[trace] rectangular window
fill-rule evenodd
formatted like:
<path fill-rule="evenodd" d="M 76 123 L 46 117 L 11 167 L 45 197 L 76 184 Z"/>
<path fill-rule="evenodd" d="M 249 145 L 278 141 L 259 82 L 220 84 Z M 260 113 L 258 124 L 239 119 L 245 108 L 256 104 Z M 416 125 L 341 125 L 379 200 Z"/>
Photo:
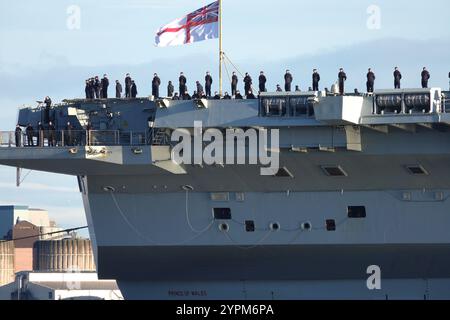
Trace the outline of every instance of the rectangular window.
<path fill-rule="evenodd" d="M 348 217 L 351 218 L 366 218 L 366 210 L 365 206 L 349 206 L 348 209 Z"/>
<path fill-rule="evenodd" d="M 261 111 L 263 116 L 270 117 L 281 117 L 286 115 L 287 111 L 287 109 L 286 98 L 263 98 L 261 101 L 262 110 Z"/>
<path fill-rule="evenodd" d="M 214 215 L 214 219 L 219 220 L 231 220 L 232 216 L 231 215 L 231 209 L 229 208 L 215 208 L 213 209 Z"/>
<path fill-rule="evenodd" d="M 300 97 L 290 98 L 289 104 L 290 106 L 290 115 L 293 117 L 310 117 L 314 115 L 314 109 L 309 97 L 305 96 L 306 97 Z"/>
<path fill-rule="evenodd" d="M 254 232 L 255 230 L 255 225 L 254 221 L 246 221 L 245 224 L 246 228 L 246 232 Z"/>
<path fill-rule="evenodd" d="M 330 220 L 326 220 L 326 225 L 327 231 L 336 231 L 336 221 L 333 219 L 328 219 Z"/>

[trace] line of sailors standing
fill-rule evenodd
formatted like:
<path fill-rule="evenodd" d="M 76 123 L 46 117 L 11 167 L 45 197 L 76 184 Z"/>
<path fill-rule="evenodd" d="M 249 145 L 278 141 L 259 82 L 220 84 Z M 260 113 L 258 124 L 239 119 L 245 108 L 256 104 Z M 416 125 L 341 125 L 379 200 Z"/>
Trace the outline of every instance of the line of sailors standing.
<path fill-rule="evenodd" d="M 199 81 L 196 81 L 196 89 L 191 97 L 188 91 L 187 79 L 182 71 L 179 77 L 179 93 L 175 92 L 175 88 L 173 82 L 169 81 L 167 87 L 167 97 L 176 100 L 186 100 L 200 98 L 229 99 L 232 97 L 239 99 L 243 98 L 238 89 L 239 79 L 235 71 L 231 78 L 231 96 L 227 91 L 223 97 L 216 92 L 212 96 L 212 90 L 213 79 L 209 71 L 205 74 L 204 87 Z M 103 78 L 95 77 L 86 80 L 86 99 L 108 99 L 108 93 L 109 81 L 106 73 Z M 130 74 L 126 74 L 125 81 L 125 94 L 124 98 L 136 98 L 138 93 L 135 81 L 131 78 Z M 246 72 L 243 78 L 245 94 L 247 99 L 255 98 L 252 77 Z M 341 95 L 345 95 L 345 83 L 347 80 L 347 75 L 343 68 L 339 69 L 337 87 Z M 155 73 L 152 80 L 152 95 L 156 98 L 160 97 L 161 78 Z M 373 93 L 376 79 L 375 73 L 369 67 L 367 75 L 367 93 Z M 292 86 L 294 78 L 290 70 L 286 70 L 284 77 L 284 91 L 288 92 L 292 91 Z M 319 91 L 320 75 L 317 69 L 314 69 L 312 75 L 312 86 L 308 91 Z M 262 70 L 259 76 L 258 92 L 267 92 L 266 84 L 267 80 L 266 76 Z M 399 90 L 401 86 L 402 74 L 396 66 L 394 72 L 394 88 Z M 424 67 L 421 74 L 421 83 L 423 88 L 427 88 L 430 77 L 429 71 Z M 119 80 L 116 80 L 116 93 L 115 97 L 119 99 L 123 97 L 122 95 L 123 89 Z M 278 84 L 276 88 L 276 92 L 283 92 L 282 87 Z M 295 91 L 300 91 L 299 86 L 295 86 Z"/>
<path fill-rule="evenodd" d="M 72 146 L 85 144 L 89 145 L 91 140 L 91 133 L 93 128 L 90 122 L 87 123 L 84 130 L 75 130 L 74 126 L 68 121 L 63 130 L 57 130 L 53 121 L 49 121 L 46 125 L 39 121 L 35 129 L 31 123 L 28 123 L 25 129 L 25 134 L 24 134 L 19 124 L 16 125 L 15 134 L 15 143 L 16 147 L 28 146 L 29 147 L 44 147 L 45 144 L 50 147 L 54 147 L 58 145 Z M 35 144 L 35 137 L 38 137 Z M 26 137 L 26 141 L 22 138 Z"/>
<path fill-rule="evenodd" d="M 98 76 L 90 78 L 85 81 L 85 95 L 86 99 L 108 99 L 108 90 L 110 83 L 106 73 L 100 81 Z M 131 78 L 130 74 L 126 74 L 125 83 L 125 98 L 136 98 L 138 93 L 137 88 L 135 81 Z M 122 96 L 123 88 L 119 81 L 120 80 L 116 80 L 116 98 L 120 99 Z"/>

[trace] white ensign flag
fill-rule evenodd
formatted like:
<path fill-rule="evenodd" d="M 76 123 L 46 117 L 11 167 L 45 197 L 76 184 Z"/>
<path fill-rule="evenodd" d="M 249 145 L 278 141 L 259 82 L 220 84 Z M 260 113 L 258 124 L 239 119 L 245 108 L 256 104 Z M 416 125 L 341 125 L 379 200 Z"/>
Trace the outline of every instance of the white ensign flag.
<path fill-rule="evenodd" d="M 219 37 L 219 0 L 207 6 L 201 8 L 193 12 L 182 18 L 178 19 L 159 29 L 155 38 L 155 42 L 157 47 L 176 46 L 211 39 L 215 39 Z"/>

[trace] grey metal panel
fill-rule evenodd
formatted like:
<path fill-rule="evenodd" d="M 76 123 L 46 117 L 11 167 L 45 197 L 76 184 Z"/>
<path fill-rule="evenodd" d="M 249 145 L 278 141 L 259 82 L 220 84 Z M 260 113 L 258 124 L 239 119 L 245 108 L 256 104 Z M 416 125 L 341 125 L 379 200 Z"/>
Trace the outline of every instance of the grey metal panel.
<path fill-rule="evenodd" d="M 251 250 L 244 250 L 231 246 L 213 247 L 209 246 L 191 247 L 99 247 L 99 273 L 102 278 L 117 278 L 122 280 L 173 281 L 231 281 L 239 280 L 256 281 L 323 280 L 368 279 L 367 268 L 372 265 L 380 265 L 384 279 L 450 278 L 450 245 L 406 245 L 364 245 L 342 246 L 337 245 L 317 246 L 304 245 L 300 246 L 264 246 Z M 134 268 L 126 267 L 130 265 Z"/>
<path fill-rule="evenodd" d="M 225 300 L 260 300 L 264 301 L 283 300 L 386 300 L 422 300 L 427 299 L 446 300 L 450 299 L 450 279 L 388 279 L 382 280 L 382 290 L 368 290 L 364 280 L 322 281 L 229 281 L 225 282 L 215 281 L 170 282 L 154 281 L 119 281 L 118 284 L 126 299 L 137 300 L 147 299 L 152 300 Z"/>
<path fill-rule="evenodd" d="M 155 127 L 160 128 L 192 128 L 195 121 L 202 121 L 204 128 L 241 127 L 278 127 L 297 126 L 302 125 L 307 126 L 322 125 L 314 119 L 293 118 L 289 117 L 275 118 L 259 117 L 259 100 L 254 100 L 222 100 L 218 101 L 214 100 L 209 100 L 209 107 L 206 109 L 199 109 L 195 107 L 193 101 L 188 101 L 176 102 L 168 108 L 162 108 L 157 110 L 156 117 Z"/>

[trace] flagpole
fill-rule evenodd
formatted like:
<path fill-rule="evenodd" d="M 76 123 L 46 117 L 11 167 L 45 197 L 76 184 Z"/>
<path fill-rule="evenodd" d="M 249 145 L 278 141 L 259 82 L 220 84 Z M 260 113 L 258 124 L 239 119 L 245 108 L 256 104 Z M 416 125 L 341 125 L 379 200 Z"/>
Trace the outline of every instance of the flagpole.
<path fill-rule="evenodd" d="M 223 89 L 222 70 L 223 58 L 222 39 L 222 0 L 218 0 L 219 2 L 219 93 L 221 97 L 223 93 Z"/>

